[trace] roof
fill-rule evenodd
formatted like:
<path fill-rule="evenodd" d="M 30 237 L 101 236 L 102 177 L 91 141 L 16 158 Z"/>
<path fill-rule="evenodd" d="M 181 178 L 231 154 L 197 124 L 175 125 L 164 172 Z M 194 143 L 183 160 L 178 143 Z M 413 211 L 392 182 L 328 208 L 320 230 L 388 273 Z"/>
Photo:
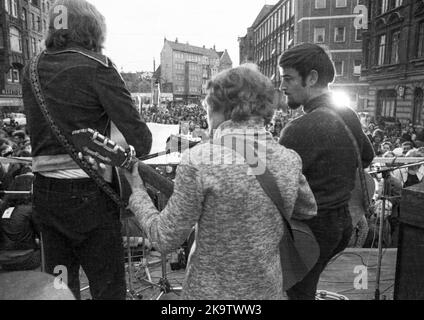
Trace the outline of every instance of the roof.
<path fill-rule="evenodd" d="M 152 77 L 156 79 L 160 78 L 161 76 L 161 65 L 159 65 L 159 66 L 155 72 L 154 72 Z"/>
<path fill-rule="evenodd" d="M 252 27 L 256 27 L 262 20 L 262 19 L 270 13 L 274 6 L 275 5 L 264 5 L 264 6 L 257 17 L 252 25 Z"/>
<path fill-rule="evenodd" d="M 211 57 L 215 58 L 219 58 L 219 56 L 217 52 L 213 49 L 209 49 L 201 47 L 198 47 L 187 44 L 179 43 L 171 41 L 166 40 L 165 43 L 168 43 L 173 50 L 184 52 L 197 54 L 199 55 Z"/>

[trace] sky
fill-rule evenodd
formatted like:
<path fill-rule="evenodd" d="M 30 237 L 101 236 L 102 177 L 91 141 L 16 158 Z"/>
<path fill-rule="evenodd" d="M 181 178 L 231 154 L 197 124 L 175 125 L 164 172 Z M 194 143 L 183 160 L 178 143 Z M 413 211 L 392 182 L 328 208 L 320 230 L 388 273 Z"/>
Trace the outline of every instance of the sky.
<path fill-rule="evenodd" d="M 141 71 L 153 71 L 153 59 L 156 59 L 156 68 L 160 63 L 160 55 L 165 37 L 169 40 L 174 42 L 177 37 L 179 42 L 201 47 L 212 48 L 215 44 L 217 52 L 227 49 L 233 62 L 233 66 L 239 66 L 239 52 L 238 37 L 247 35 L 247 28 L 251 26 L 262 8 L 265 4 L 274 5 L 279 0 L 136 0 L 89 0 L 105 17 L 108 30 L 104 53 L 112 59 L 120 71 L 130 72 Z"/>

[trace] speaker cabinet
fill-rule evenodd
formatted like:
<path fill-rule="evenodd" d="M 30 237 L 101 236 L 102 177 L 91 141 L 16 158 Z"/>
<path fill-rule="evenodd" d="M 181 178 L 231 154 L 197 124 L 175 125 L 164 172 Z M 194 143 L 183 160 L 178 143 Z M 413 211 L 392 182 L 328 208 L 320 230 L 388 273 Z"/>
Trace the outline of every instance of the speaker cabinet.
<path fill-rule="evenodd" d="M 395 300 L 424 300 L 424 183 L 403 190 L 402 195 L 400 218 L 398 251 L 394 297 Z"/>

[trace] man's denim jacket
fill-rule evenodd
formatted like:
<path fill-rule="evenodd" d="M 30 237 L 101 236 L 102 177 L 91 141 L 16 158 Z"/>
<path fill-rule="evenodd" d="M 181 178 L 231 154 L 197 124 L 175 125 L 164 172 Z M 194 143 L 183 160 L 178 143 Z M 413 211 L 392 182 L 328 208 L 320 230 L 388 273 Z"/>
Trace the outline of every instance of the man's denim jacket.
<path fill-rule="evenodd" d="M 150 130 L 142 120 L 133 103 L 131 96 L 121 76 L 110 60 L 101 54 L 79 48 L 70 48 L 59 51 L 45 51 L 40 59 L 39 68 L 39 77 L 49 112 L 56 123 L 70 141 L 72 131 L 89 128 L 94 129 L 105 135 L 109 134 L 111 121 L 115 124 L 130 145 L 134 146 L 138 156 L 149 154 L 152 143 L 152 136 Z M 79 169 L 78 165 L 72 160 L 60 143 L 56 140 L 48 123 L 45 119 L 32 92 L 28 65 L 23 76 L 23 90 L 24 106 L 28 121 L 28 127 L 32 143 L 32 149 L 34 161 L 33 166 L 34 172 Z"/>

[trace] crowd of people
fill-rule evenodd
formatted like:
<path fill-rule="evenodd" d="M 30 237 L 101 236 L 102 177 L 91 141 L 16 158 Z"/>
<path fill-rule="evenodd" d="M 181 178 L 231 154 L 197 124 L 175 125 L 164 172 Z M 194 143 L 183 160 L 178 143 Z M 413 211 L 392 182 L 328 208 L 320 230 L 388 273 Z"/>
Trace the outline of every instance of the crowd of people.
<path fill-rule="evenodd" d="M 32 172 L 32 167 L 30 163 L 9 162 L 5 159 L 0 162 L 0 262 L 0 266 L 3 270 L 12 271 L 34 270 L 40 266 L 41 260 L 39 245 L 38 236 L 33 219 L 32 210 L 31 199 L 30 195 L 14 196 L 6 192 L 30 192 L 34 176 Z M 20 126 L 12 120 L 6 124 L 1 121 L 2 125 L 0 129 L 0 157 L 5 158 L 27 158 L 31 157 L 31 146 L 29 137 L 25 126 Z"/>
<path fill-rule="evenodd" d="M 23 157 L 21 158 L 31 157 L 31 143 L 25 126 L 18 126 L 13 124 L 2 124 L 0 131 L 0 157 L 8 158 L 9 157 Z M 20 164 L 1 164 L 0 169 L 0 190 L 9 190 L 11 184 L 16 176 L 30 172 L 32 168 L 28 165 Z"/>
<path fill-rule="evenodd" d="M 405 156 L 410 151 L 414 149 L 419 149 L 424 147 L 424 125 L 414 125 L 409 122 L 403 124 L 399 121 L 387 125 L 385 122 L 369 121 L 364 120 L 363 123 L 363 128 L 372 142 L 377 157 L 400 157 Z"/>
<path fill-rule="evenodd" d="M 169 103 L 165 106 L 160 106 L 162 107 L 155 106 L 147 108 L 142 110 L 142 116 L 143 120 L 147 123 L 153 123 L 173 125 L 179 125 L 184 122 L 189 122 L 190 131 L 194 131 L 195 127 L 197 126 L 204 130 L 208 130 L 208 124 L 206 118 L 206 112 L 202 107 L 197 104 L 183 104 Z"/>

